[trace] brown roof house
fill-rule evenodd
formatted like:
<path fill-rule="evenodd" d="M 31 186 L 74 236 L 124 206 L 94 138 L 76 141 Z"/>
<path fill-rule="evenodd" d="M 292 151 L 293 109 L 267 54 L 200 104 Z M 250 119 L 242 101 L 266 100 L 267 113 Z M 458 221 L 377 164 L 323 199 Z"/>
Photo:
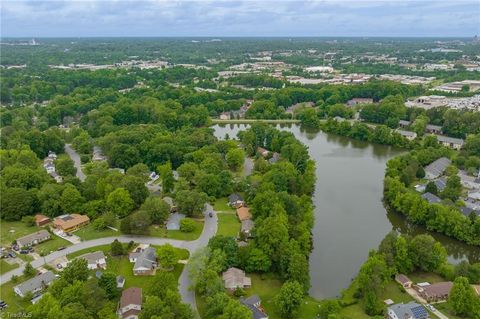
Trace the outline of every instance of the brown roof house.
<path fill-rule="evenodd" d="M 407 276 L 402 274 L 399 274 L 395 276 L 395 280 L 405 288 L 409 288 L 411 287 L 413 283 Z"/>
<path fill-rule="evenodd" d="M 41 214 L 36 214 L 34 218 L 35 218 L 35 222 L 38 227 L 44 226 L 45 225 L 49 223 L 50 223 L 50 218 L 46 216 Z"/>
<path fill-rule="evenodd" d="M 251 286 L 251 278 L 245 276 L 245 272 L 243 270 L 233 267 L 231 267 L 226 271 L 222 274 L 222 278 L 225 283 L 225 288 L 230 290 L 234 290 L 237 288 L 250 288 Z"/>
<path fill-rule="evenodd" d="M 432 284 L 427 286 L 419 287 L 418 286 L 418 291 L 421 297 L 423 298 L 428 302 L 434 302 L 443 301 L 447 299 L 448 297 L 453 284 L 452 282 L 440 282 L 438 283 Z"/>
<path fill-rule="evenodd" d="M 138 319 L 142 306 L 142 289 L 135 287 L 131 287 L 124 290 L 120 299 L 119 306 L 117 312 L 120 318 L 125 319 Z"/>
<path fill-rule="evenodd" d="M 245 207 L 239 207 L 241 208 L 237 208 L 236 212 L 238 217 L 240 221 L 251 219 L 252 217 L 251 213 L 249 212 L 249 208 Z"/>
<path fill-rule="evenodd" d="M 20 247 L 29 247 L 40 243 L 49 239 L 50 239 L 50 233 L 45 230 L 41 230 L 34 233 L 16 239 L 16 244 Z"/>
<path fill-rule="evenodd" d="M 59 216 L 54 219 L 54 227 L 63 231 L 64 232 L 71 232 L 80 228 L 83 226 L 88 224 L 90 220 L 88 216 L 84 215 L 76 214 L 71 214 L 69 215 L 65 215 Z"/>

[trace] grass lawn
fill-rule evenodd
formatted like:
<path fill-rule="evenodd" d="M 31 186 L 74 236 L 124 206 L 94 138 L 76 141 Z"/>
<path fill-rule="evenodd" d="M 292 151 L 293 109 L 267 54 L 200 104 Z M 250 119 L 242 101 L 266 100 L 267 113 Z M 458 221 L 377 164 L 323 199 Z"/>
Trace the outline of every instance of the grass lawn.
<path fill-rule="evenodd" d="M 86 226 L 81 228 L 73 233 L 73 234 L 78 236 L 83 240 L 88 240 L 100 238 L 105 237 L 118 236 L 122 235 L 120 231 L 115 231 L 111 229 L 107 228 L 104 230 L 99 231 L 94 229 L 92 224 L 90 222 L 90 224 Z M 118 230 L 118 227 L 114 227 L 117 228 Z"/>
<path fill-rule="evenodd" d="M 449 317 L 447 318 L 454 319 L 469 319 L 466 317 L 455 316 L 451 310 L 450 309 L 448 301 L 443 303 L 434 304 L 432 305 L 445 315 Z"/>
<path fill-rule="evenodd" d="M 218 212 L 218 211 L 229 212 L 235 212 L 235 210 L 228 205 L 228 198 L 224 197 L 222 198 L 216 199 L 216 200 L 213 206 L 214 210 Z"/>
<path fill-rule="evenodd" d="M 415 272 L 408 275 L 408 276 L 414 283 L 425 282 L 433 283 L 446 281 L 446 280 L 439 275 L 434 273 L 420 272 Z"/>
<path fill-rule="evenodd" d="M 396 303 L 401 303 L 399 302 L 407 303 L 414 300 L 404 289 L 402 292 L 401 286 L 396 282 L 392 280 L 386 285 L 385 289 L 380 296 L 381 300 L 391 299 Z"/>
<path fill-rule="evenodd" d="M 3 260 L 4 259 L 0 260 L 0 274 L 3 274 L 14 269 L 18 268 L 19 266 L 19 265 L 15 263 L 16 264 L 10 264 L 5 261 Z"/>
<path fill-rule="evenodd" d="M 203 230 L 203 226 L 204 222 L 194 219 L 196 226 L 194 231 L 189 233 L 183 232 L 179 230 L 167 230 L 163 227 L 155 225 L 151 225 L 149 236 L 169 238 L 173 239 L 182 240 L 194 240 L 198 238 L 201 234 Z"/>
<path fill-rule="evenodd" d="M 227 213 L 221 212 L 217 214 L 218 218 L 218 226 L 217 235 L 219 235 L 237 237 L 240 230 L 241 223 L 239 222 L 237 217 L 236 214 L 232 213 Z"/>
<path fill-rule="evenodd" d="M 52 235 L 51 239 L 48 240 L 35 246 L 34 245 L 35 252 L 41 254 L 43 253 L 48 254 L 52 252 L 57 250 L 60 247 L 64 247 L 72 245 L 69 241 L 66 240 L 55 235 Z"/>
<path fill-rule="evenodd" d="M 364 313 L 364 311 L 361 305 L 359 304 L 355 304 L 342 308 L 341 312 L 340 313 L 344 318 L 349 319 L 366 319 L 371 318 L 371 317 Z"/>
<path fill-rule="evenodd" d="M 17 282 L 10 281 L 0 286 L 0 299 L 6 302 L 9 307 L 5 310 L 0 312 L 1 313 L 5 312 L 6 313 L 16 313 L 20 311 L 24 310 L 30 305 L 30 301 L 25 301 L 14 293 L 13 287 L 28 279 L 23 276 L 19 276 Z M 4 318 L 1 314 L 0 317 Z"/>
<path fill-rule="evenodd" d="M 0 241 L 2 245 L 12 245 L 13 241 L 20 237 L 33 233 L 44 228 L 33 226 L 28 226 L 24 223 L 20 221 L 3 221 L 3 219 L 0 223 L 0 227 L 1 233 Z"/>

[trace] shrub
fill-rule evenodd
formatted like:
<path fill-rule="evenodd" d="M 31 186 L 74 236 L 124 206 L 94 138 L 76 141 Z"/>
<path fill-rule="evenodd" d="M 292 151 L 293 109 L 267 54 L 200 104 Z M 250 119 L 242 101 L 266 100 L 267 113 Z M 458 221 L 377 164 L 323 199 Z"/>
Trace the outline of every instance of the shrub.
<path fill-rule="evenodd" d="M 194 231 L 196 227 L 195 223 L 192 219 L 186 218 L 185 218 L 180 221 L 180 231 L 183 232 L 192 232 Z"/>

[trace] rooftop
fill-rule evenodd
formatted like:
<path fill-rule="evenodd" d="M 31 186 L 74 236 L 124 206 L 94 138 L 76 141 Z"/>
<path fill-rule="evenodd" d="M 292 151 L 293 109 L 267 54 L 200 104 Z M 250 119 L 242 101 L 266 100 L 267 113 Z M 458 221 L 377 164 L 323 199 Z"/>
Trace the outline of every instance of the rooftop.
<path fill-rule="evenodd" d="M 122 308 L 132 304 L 137 305 L 142 305 L 142 289 L 140 288 L 135 287 L 131 287 L 124 290 L 120 299 L 120 308 Z"/>

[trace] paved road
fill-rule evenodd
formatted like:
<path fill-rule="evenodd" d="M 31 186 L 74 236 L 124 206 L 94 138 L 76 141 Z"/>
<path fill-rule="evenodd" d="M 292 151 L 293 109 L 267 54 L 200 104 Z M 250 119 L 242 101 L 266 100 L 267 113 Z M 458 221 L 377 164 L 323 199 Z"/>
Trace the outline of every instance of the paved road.
<path fill-rule="evenodd" d="M 63 256 L 88 248 L 109 244 L 116 239 L 123 243 L 127 243 L 131 241 L 155 245 L 163 245 L 168 243 L 175 247 L 186 249 L 192 254 L 198 249 L 205 247 L 208 243 L 209 239 L 215 235 L 217 231 L 217 215 L 212 206 L 206 203 L 205 214 L 205 219 L 204 228 L 200 237 L 193 241 L 186 241 L 163 238 L 153 237 L 120 235 L 122 236 L 107 237 L 86 241 L 70 246 L 63 250 L 54 252 L 46 256 L 31 262 L 32 266 L 36 268 L 43 266 L 43 265 Z M 192 309 L 196 310 L 195 293 L 189 289 L 191 285 L 189 274 L 188 267 L 184 267 L 183 271 L 179 279 L 179 289 L 183 302 L 191 305 Z M 23 265 L 0 276 L 0 285 L 9 281 L 13 275 L 20 276 L 23 272 L 25 266 Z M 213 217 L 208 217 L 211 211 Z"/>
<path fill-rule="evenodd" d="M 81 166 L 81 160 L 79 155 L 71 146 L 71 144 L 65 144 L 65 146 L 64 147 L 66 152 L 70 157 L 72 159 L 77 170 L 76 175 L 82 182 L 86 179 L 86 175 L 83 172 Z"/>

